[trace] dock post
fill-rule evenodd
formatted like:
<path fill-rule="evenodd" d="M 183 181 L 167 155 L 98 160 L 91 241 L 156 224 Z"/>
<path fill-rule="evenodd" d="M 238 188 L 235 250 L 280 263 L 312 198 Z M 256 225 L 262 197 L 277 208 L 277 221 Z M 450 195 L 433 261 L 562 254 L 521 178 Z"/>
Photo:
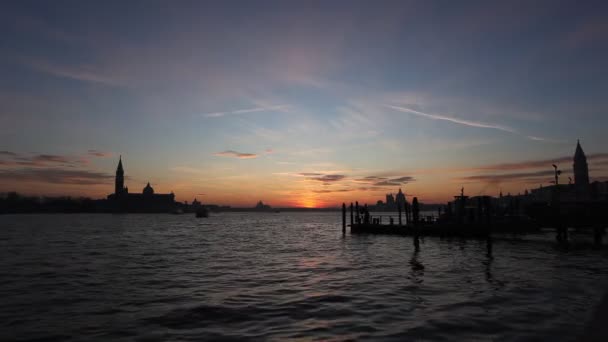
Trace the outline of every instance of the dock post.
<path fill-rule="evenodd" d="M 402 226 L 402 214 L 401 205 L 398 200 L 397 206 L 398 208 L 398 220 L 399 226 Z"/>
<path fill-rule="evenodd" d="M 594 244 L 598 247 L 601 245 L 602 241 L 603 230 L 600 225 L 595 224 L 593 228 L 594 232 Z"/>
<path fill-rule="evenodd" d="M 355 210 L 356 223 L 359 224 L 361 223 L 360 216 L 360 211 L 358 201 L 355 202 L 355 206 L 356 212 Z"/>
<path fill-rule="evenodd" d="M 478 197 L 477 200 L 477 209 L 476 207 L 477 213 L 477 221 L 479 225 L 482 225 L 483 221 L 483 201 L 482 197 Z"/>
<path fill-rule="evenodd" d="M 412 205 L 412 209 L 413 223 L 415 227 L 417 227 L 419 222 L 419 205 L 417 197 L 414 197 L 413 200 Z"/>
<path fill-rule="evenodd" d="M 484 207 L 485 219 L 486 229 L 489 236 L 491 235 L 492 231 L 492 215 L 491 200 L 489 197 L 485 197 L 484 200 Z"/>
<path fill-rule="evenodd" d="M 343 201 L 342 208 L 342 231 L 344 235 L 346 231 L 346 206 L 344 202 Z"/>
<path fill-rule="evenodd" d="M 350 204 L 350 223 L 352 229 L 353 221 L 353 209 L 354 207 L 352 201 Z"/>

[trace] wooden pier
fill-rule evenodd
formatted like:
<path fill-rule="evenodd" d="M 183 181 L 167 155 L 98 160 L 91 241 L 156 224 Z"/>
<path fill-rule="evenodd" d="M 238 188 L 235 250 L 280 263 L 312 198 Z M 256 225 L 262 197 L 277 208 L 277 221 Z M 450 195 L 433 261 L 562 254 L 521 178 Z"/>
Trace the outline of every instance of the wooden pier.
<path fill-rule="evenodd" d="M 350 203 L 350 234 L 374 234 L 411 236 L 416 240 L 420 237 L 429 236 L 467 238 L 489 238 L 494 234 L 537 234 L 546 233 L 537 222 L 524 216 L 510 215 L 494 215 L 489 197 L 478 198 L 475 208 L 465 208 L 466 197 L 461 190 L 460 196 L 455 196 L 454 213 L 449 205 L 445 213 L 436 217 L 432 216 L 421 218 L 418 201 L 414 196 L 412 203 L 398 203 L 397 218 L 397 223 L 391 214 L 388 218 L 388 224 L 382 222 L 386 215 L 372 215 L 366 205 L 360 207 L 358 202 Z M 596 224 L 592 225 L 576 226 L 577 231 L 591 231 L 595 245 L 601 245 L 606 225 Z M 556 233 L 556 238 L 558 242 L 568 243 L 569 228 L 565 223 L 554 219 L 555 223 L 552 228 Z M 343 202 L 342 209 L 342 233 L 346 233 L 347 221 L 347 205 Z"/>

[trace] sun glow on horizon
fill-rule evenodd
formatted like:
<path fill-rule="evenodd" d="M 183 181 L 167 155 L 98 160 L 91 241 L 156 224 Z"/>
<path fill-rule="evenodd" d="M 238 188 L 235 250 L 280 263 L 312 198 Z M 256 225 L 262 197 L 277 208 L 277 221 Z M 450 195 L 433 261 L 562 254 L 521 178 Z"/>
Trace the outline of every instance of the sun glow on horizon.
<path fill-rule="evenodd" d="M 319 204 L 315 197 L 310 194 L 307 194 L 297 202 L 297 206 L 305 208 L 317 208 L 318 204 Z"/>

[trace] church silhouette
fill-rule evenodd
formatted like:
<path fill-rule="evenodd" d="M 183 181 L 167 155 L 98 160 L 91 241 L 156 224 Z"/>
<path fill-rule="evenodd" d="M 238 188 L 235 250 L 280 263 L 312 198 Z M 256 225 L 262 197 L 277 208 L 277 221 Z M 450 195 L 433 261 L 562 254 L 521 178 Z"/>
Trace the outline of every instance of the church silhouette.
<path fill-rule="evenodd" d="M 107 196 L 108 203 L 113 212 L 133 212 L 152 213 L 150 212 L 166 213 L 175 210 L 177 205 L 174 193 L 166 194 L 156 194 L 149 181 L 141 193 L 129 193 L 129 189 L 124 184 L 124 171 L 122 161 L 122 156 L 120 156 L 115 178 L 115 189 L 114 193 Z"/>

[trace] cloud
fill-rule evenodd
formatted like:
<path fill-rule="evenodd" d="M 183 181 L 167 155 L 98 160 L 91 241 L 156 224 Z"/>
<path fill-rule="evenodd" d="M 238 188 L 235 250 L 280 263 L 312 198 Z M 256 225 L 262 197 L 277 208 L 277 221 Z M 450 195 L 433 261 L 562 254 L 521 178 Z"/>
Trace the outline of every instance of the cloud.
<path fill-rule="evenodd" d="M 70 161 L 67 157 L 56 155 L 41 154 L 36 156 L 31 159 L 33 162 L 40 163 L 56 163 L 65 164 L 70 163 Z"/>
<path fill-rule="evenodd" d="M 302 173 L 298 173 L 299 176 L 309 177 L 310 176 L 321 176 L 324 174 L 320 173 L 304 172 Z"/>
<path fill-rule="evenodd" d="M 110 75 L 106 72 L 97 68 L 89 66 L 79 66 L 54 64 L 50 62 L 42 60 L 37 60 L 28 58 L 24 58 L 24 64 L 28 65 L 32 68 L 39 71 L 47 73 L 54 76 L 81 81 L 101 84 L 111 86 L 124 86 L 126 85 L 125 81 Z"/>
<path fill-rule="evenodd" d="M 258 112 L 271 111 L 280 111 L 288 108 L 292 106 L 285 104 L 280 105 L 262 107 L 258 107 L 231 111 L 221 112 L 217 112 L 202 114 L 203 116 L 211 118 L 220 117 L 227 115 L 238 114 L 242 114 Z"/>
<path fill-rule="evenodd" d="M 463 169 L 458 171 L 476 171 L 481 172 L 486 171 L 496 171 L 499 173 L 489 173 L 466 176 L 457 179 L 461 181 L 476 182 L 496 185 L 496 184 L 513 182 L 534 183 L 545 183 L 553 181 L 554 171 L 551 164 L 561 165 L 567 164 L 559 168 L 563 171 L 562 182 L 567 184 L 568 174 L 571 174 L 571 164 L 573 160 L 572 156 L 563 156 L 550 159 L 532 160 L 510 163 L 491 164 L 472 168 L 467 170 Z M 591 165 L 602 167 L 608 163 L 608 153 L 587 154 L 587 159 Z"/>
<path fill-rule="evenodd" d="M 387 177 L 373 176 L 368 176 L 359 179 L 355 179 L 356 182 L 372 184 L 370 185 L 375 186 L 400 186 L 406 184 L 415 180 L 415 178 L 410 176 L 393 177 L 391 178 Z"/>
<path fill-rule="evenodd" d="M 426 113 L 420 111 L 405 107 L 390 105 L 385 106 L 397 111 L 408 113 L 418 116 L 428 118 L 428 119 L 446 121 L 466 126 L 480 128 L 497 130 L 518 135 L 522 135 L 511 127 L 496 124 L 486 123 L 461 119 L 437 114 Z M 539 141 L 544 141 L 549 142 L 554 140 L 552 140 L 536 136 L 524 136 L 530 140 Z"/>
<path fill-rule="evenodd" d="M 334 174 L 331 174 L 327 175 L 317 175 L 309 177 L 307 177 L 307 179 L 312 180 L 319 181 L 324 183 L 327 184 L 340 181 L 346 178 L 346 176 L 344 175 Z"/>
<path fill-rule="evenodd" d="M 388 180 L 388 178 L 384 177 L 371 176 L 368 176 L 361 178 L 353 180 L 356 182 L 367 183 L 374 183 L 376 182 Z"/>
<path fill-rule="evenodd" d="M 87 154 L 95 157 L 102 157 L 100 158 L 110 157 L 112 154 L 109 152 L 105 152 L 97 150 L 91 149 L 92 150 L 88 150 Z"/>
<path fill-rule="evenodd" d="M 386 181 L 382 181 L 372 184 L 375 186 L 399 186 L 402 184 L 398 182 Z"/>
<path fill-rule="evenodd" d="M 473 169 L 483 171 L 496 170 L 515 170 L 532 169 L 545 167 L 550 169 L 552 164 L 570 163 L 574 160 L 572 156 L 562 156 L 557 158 L 537 160 L 532 160 L 510 163 L 506 163 L 492 164 L 483 166 L 482 165 Z M 608 153 L 599 153 L 595 154 L 591 154 L 586 157 L 588 161 L 608 159 Z"/>
<path fill-rule="evenodd" d="M 16 170 L 0 170 L 0 180 L 11 182 L 23 182 L 46 183 L 60 184 L 83 185 L 89 185 L 108 184 L 114 179 L 113 175 L 105 173 L 82 170 L 74 170 L 50 168 L 25 168 Z"/>
<path fill-rule="evenodd" d="M 45 154 L 41 154 L 30 156 L 26 156 L 11 152 L 3 151 L 2 155 L 11 157 L 11 161 L 4 161 L 2 164 L 12 166 L 22 166 L 39 167 L 59 165 L 68 166 L 74 166 L 83 164 L 87 163 L 83 159 L 79 158 L 72 158 L 65 156 Z"/>
<path fill-rule="evenodd" d="M 554 174 L 554 170 L 540 170 L 542 171 L 510 173 L 477 175 L 462 177 L 461 180 L 468 181 L 487 183 L 492 184 L 496 184 L 506 182 L 522 181 L 526 182 L 533 183 L 545 180 L 550 180 Z"/>
<path fill-rule="evenodd" d="M 109 152 L 103 152 L 96 150 L 88 150 L 87 153 L 79 156 L 72 156 L 48 154 L 23 154 L 7 151 L 0 151 L 0 157 L 4 156 L 10 160 L 3 160 L 1 164 L 5 166 L 47 167 L 54 166 L 58 166 L 79 167 L 89 163 L 88 157 L 94 156 L 95 157 L 107 157 L 111 155 Z"/>
<path fill-rule="evenodd" d="M 338 189 L 334 190 L 330 189 L 322 189 L 318 190 L 312 190 L 313 193 L 323 194 L 330 193 L 337 193 L 350 192 L 354 190 L 350 189 Z"/>
<path fill-rule="evenodd" d="M 204 173 L 204 171 L 200 169 L 187 166 L 182 166 L 178 165 L 178 166 L 171 167 L 170 170 L 176 172 L 188 173 L 195 174 L 200 174 Z"/>
<path fill-rule="evenodd" d="M 231 150 L 226 150 L 226 151 L 214 153 L 215 156 L 230 157 L 232 157 L 242 159 L 251 159 L 256 158 L 259 156 L 257 154 L 249 153 L 243 153 Z"/>
<path fill-rule="evenodd" d="M 394 178 L 389 181 L 396 182 L 405 183 L 409 182 L 414 181 L 414 178 L 410 176 L 402 176 L 404 177 Z"/>

